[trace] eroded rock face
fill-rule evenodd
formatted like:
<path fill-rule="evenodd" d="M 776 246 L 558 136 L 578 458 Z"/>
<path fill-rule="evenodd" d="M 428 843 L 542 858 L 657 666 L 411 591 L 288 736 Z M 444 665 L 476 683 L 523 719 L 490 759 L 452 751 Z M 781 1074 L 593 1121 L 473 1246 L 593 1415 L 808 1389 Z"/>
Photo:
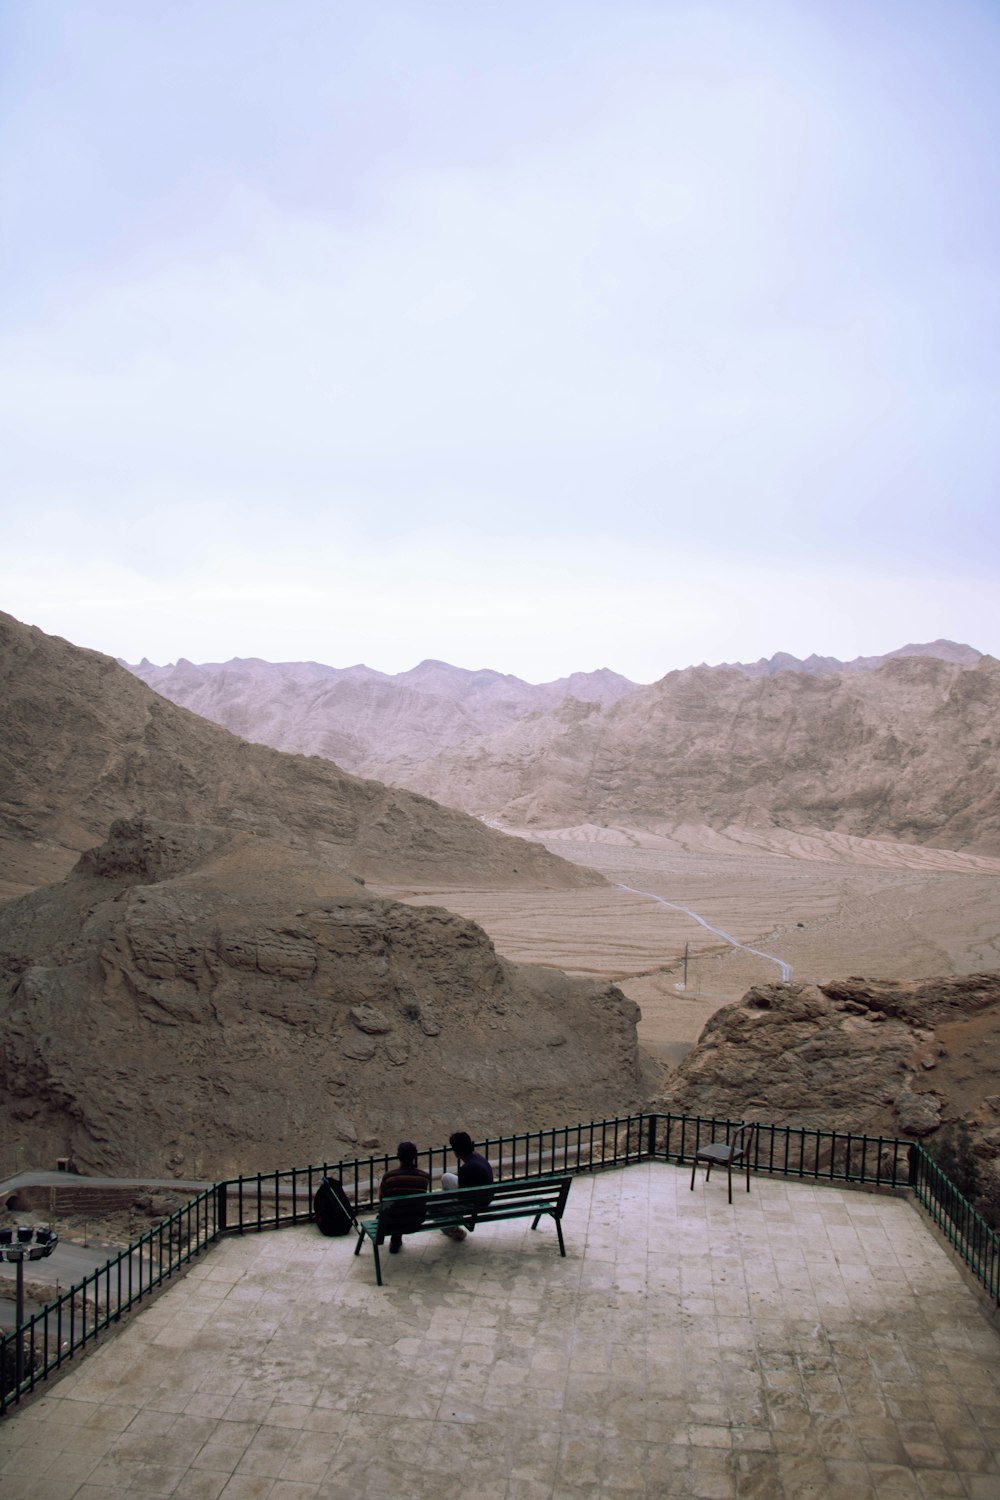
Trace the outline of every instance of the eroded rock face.
<path fill-rule="evenodd" d="M 715 1012 L 691 1053 L 671 1076 L 661 1107 L 690 1114 L 724 1116 L 933 1142 L 938 1131 L 961 1122 L 967 1126 L 986 1181 L 1000 1184 L 1000 974 L 989 973 L 898 984 L 854 978 L 823 984 L 776 984 L 752 988 L 739 1003 Z"/>
<path fill-rule="evenodd" d="M 70 1153 L 82 1168 L 129 1175 L 155 1170 L 210 1178 L 240 1171 L 335 1160 L 374 1140 L 391 1151 L 401 1137 L 440 1142 L 452 1130 L 519 1130 L 634 1108 L 649 1090 L 636 1041 L 637 1007 L 612 986 L 513 965 L 499 958 L 481 928 L 440 908 L 411 908 L 373 897 L 359 884 L 257 835 L 134 818 L 116 824 L 104 846 L 85 855 L 66 881 L 0 906 L 0 1080 L 8 1125 L 39 1161 Z"/>

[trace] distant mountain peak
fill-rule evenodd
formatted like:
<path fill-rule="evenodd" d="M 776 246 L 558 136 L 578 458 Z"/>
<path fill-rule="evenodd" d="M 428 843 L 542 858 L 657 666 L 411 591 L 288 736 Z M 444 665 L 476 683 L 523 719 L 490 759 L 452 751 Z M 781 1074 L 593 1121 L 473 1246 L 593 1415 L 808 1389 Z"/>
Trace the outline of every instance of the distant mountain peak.
<path fill-rule="evenodd" d="M 779 651 L 769 658 L 761 658 L 754 662 L 724 662 L 711 669 L 738 671 L 748 676 L 769 676 L 788 671 L 823 676 L 846 672 L 864 672 L 874 670 L 889 660 L 907 657 L 927 657 L 955 663 L 972 665 L 982 657 L 982 653 L 972 646 L 947 640 L 940 639 L 931 643 L 906 645 L 883 655 L 857 657 L 849 661 L 842 661 L 835 657 L 812 654 L 807 659 L 800 659 L 786 652 Z"/>

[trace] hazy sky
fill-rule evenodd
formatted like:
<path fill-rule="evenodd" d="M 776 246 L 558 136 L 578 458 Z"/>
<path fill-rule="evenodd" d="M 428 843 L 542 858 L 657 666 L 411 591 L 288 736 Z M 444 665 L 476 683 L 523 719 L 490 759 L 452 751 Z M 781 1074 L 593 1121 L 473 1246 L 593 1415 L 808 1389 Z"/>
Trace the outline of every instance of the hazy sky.
<path fill-rule="evenodd" d="M 1000 656 L 1000 5 L 962 0 L 647 0 L 411 0 L 407 3 L 7 0 L 0 8 L 0 609 L 126 660 L 310 659 L 399 671 L 428 656 L 541 680 L 605 664 L 646 682 L 677 666 L 788 651 L 853 657 L 946 635 Z"/>

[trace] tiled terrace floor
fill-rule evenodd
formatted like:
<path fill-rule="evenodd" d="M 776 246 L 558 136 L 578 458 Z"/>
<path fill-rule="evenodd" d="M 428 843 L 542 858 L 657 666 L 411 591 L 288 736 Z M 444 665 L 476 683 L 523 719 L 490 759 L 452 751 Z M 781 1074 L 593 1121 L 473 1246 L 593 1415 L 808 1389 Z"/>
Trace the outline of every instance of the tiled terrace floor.
<path fill-rule="evenodd" d="M 181 1500 L 458 1500 L 560 1500 L 583 1496 L 757 1497 L 774 1500 L 947 1496 L 1000 1500 L 1000 1340 L 943 1248 L 909 1202 L 795 1183 L 757 1181 L 727 1206 L 724 1177 L 689 1193 L 687 1173 L 664 1165 L 644 1165 L 574 1181 L 565 1222 L 568 1257 L 560 1259 L 552 1226 L 490 1225 L 459 1246 L 438 1235 L 419 1235 L 385 1263 L 386 1286 L 375 1286 L 369 1246 L 355 1260 L 352 1240 L 324 1240 L 308 1227 L 231 1239 L 209 1252 L 159 1299 L 38 1397 L 0 1423 L 1 1500 L 93 1500 L 172 1495 Z"/>

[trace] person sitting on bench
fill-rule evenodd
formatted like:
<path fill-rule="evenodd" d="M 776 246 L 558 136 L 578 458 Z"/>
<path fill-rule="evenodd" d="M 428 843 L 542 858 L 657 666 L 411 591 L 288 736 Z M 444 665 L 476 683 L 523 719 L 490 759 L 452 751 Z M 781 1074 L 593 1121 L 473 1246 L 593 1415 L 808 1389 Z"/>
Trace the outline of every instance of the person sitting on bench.
<path fill-rule="evenodd" d="M 382 1177 L 379 1190 L 380 1201 L 387 1197 L 430 1192 L 431 1185 L 430 1175 L 417 1166 L 418 1152 L 416 1145 L 408 1140 L 399 1143 L 396 1154 L 399 1165 L 388 1170 Z M 395 1254 L 402 1248 L 402 1234 L 408 1230 L 418 1228 L 423 1221 L 425 1207 L 406 1204 L 393 1205 L 390 1223 L 390 1253 Z"/>
<path fill-rule="evenodd" d="M 446 1172 L 442 1174 L 441 1184 L 444 1190 L 492 1184 L 495 1178 L 489 1162 L 475 1150 L 474 1143 L 466 1131 L 452 1133 L 449 1139 L 449 1144 L 458 1159 L 459 1164 L 457 1173 Z M 443 1229 L 442 1233 L 455 1240 L 465 1240 L 466 1230 L 456 1226 Z M 492 1193 L 485 1192 L 472 1198 L 473 1205 L 480 1208 L 487 1208 L 492 1198 Z"/>

